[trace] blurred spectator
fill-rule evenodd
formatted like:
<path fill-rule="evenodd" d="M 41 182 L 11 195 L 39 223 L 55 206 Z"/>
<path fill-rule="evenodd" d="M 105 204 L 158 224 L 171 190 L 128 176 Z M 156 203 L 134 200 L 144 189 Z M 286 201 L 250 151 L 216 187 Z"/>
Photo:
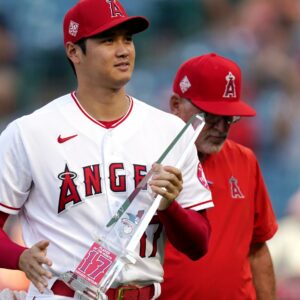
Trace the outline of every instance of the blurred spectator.
<path fill-rule="evenodd" d="M 12 119 L 16 109 L 18 82 L 18 75 L 16 65 L 16 60 L 17 48 L 16 43 L 12 34 L 8 30 L 4 17 L 0 14 L 0 81 L 0 133 L 8 123 Z"/>
<path fill-rule="evenodd" d="M 17 92 L 18 77 L 17 73 L 15 69 L 9 66 L 2 66 L 0 63 L 0 133 L 8 123 L 12 120 L 16 110 Z"/>
<path fill-rule="evenodd" d="M 0 14 L 0 133 L 6 126 L 6 125 L 16 117 L 19 77 L 17 63 L 17 44 L 13 35 L 8 29 L 4 17 Z M 27 287 L 27 280 L 24 274 L 19 271 L 9 271 L 0 269 L 0 290 L 7 288 L 18 290 L 25 290 Z M 17 293 L 13 296 L 7 289 L 6 291 L 1 292 L 0 299 L 14 299 L 18 296 L 18 299 L 24 299 L 24 293 Z M 12 225 L 12 219 L 7 223 L 6 228 L 8 231 L 16 241 L 20 241 L 20 235 L 17 236 L 15 231 L 16 227 Z"/>
<path fill-rule="evenodd" d="M 300 300 L 300 220 L 300 188 L 291 198 L 288 203 L 286 215 L 278 222 L 279 226 L 279 230 L 273 239 L 269 241 L 269 247 L 273 262 L 277 280 L 278 292 L 278 296 L 279 300 Z"/>
<path fill-rule="evenodd" d="M 6 22 L 4 16 L 0 14 L 0 50 L 1 48 L 0 55 L 0 65 L 12 64 L 15 62 L 16 56 L 16 43 L 12 35 L 8 30 Z"/>

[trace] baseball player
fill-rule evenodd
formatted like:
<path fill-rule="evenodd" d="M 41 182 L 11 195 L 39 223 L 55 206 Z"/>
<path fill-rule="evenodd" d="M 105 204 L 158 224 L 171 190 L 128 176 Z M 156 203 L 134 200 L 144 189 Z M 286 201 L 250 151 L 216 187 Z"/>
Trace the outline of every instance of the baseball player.
<path fill-rule="evenodd" d="M 162 287 L 162 295 L 159 299 L 186 300 L 198 299 L 213 300 L 239 300 L 243 299 L 252 300 L 256 299 L 275 300 L 275 282 L 271 258 L 266 243 L 275 233 L 277 229 L 277 225 L 269 196 L 257 161 L 252 151 L 227 138 L 231 124 L 239 120 L 240 116 L 254 116 L 256 111 L 241 100 L 241 71 L 236 63 L 224 57 L 212 53 L 192 58 L 183 63 L 177 72 L 173 85 L 174 93 L 170 100 L 171 111 L 186 121 L 193 113 L 204 112 L 206 123 L 196 142 L 199 157 L 212 192 L 215 208 L 207 212 L 212 228 L 212 234 L 208 254 L 202 259 L 196 262 L 191 262 L 173 248 L 171 244 L 167 245 L 164 265 L 165 271 L 165 281 Z"/>
<path fill-rule="evenodd" d="M 206 253 L 211 229 L 203 210 L 213 206 L 210 190 L 206 186 L 205 177 L 199 171 L 200 166 L 195 148 L 185 160 L 180 170 L 174 167 L 175 163 L 172 159 L 181 155 L 189 136 L 179 141 L 166 166 L 154 164 L 185 123 L 177 117 L 154 108 L 126 94 L 124 85 L 130 80 L 134 68 L 135 52 L 132 35 L 148 28 L 147 18 L 136 16 L 130 18 L 117 0 L 81 0 L 66 13 L 63 24 L 65 50 L 76 74 L 78 85 L 76 91 L 56 99 L 33 113 L 13 121 L 0 135 L 0 207 L 4 221 L 7 214 L 20 214 L 25 247 L 17 246 L 0 229 L 0 267 L 23 270 L 32 283 L 29 288 L 27 299 L 73 299 L 77 295 L 50 272 L 47 266 L 58 272 L 72 271 L 76 268 L 94 241 L 94 236 L 105 236 L 105 225 L 153 165 L 155 173 L 149 183 L 153 192 L 163 196 L 160 206 L 136 249 L 137 262 L 124 268 L 108 292 L 109 299 L 155 299 L 160 293 L 160 283 L 163 278 L 162 260 L 166 236 L 176 248 L 193 259 L 197 259 Z"/>

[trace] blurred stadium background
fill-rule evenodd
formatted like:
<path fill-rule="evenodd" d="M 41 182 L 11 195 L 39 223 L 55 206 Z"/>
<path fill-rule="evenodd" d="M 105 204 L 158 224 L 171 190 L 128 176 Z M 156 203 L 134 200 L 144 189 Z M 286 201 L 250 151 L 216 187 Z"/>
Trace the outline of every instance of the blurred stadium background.
<path fill-rule="evenodd" d="M 137 1 L 123 0 L 122 3 L 128 13 L 147 16 L 151 23 L 150 29 L 134 37 L 137 53 L 136 69 L 133 77 L 127 88 L 128 93 L 164 110 L 168 110 L 168 98 L 171 92 L 171 84 L 178 66 L 186 59 L 209 52 L 216 52 L 235 60 L 241 67 L 243 74 L 243 98 L 257 110 L 257 117 L 243 120 L 232 128 L 231 137 L 254 150 L 259 160 L 273 203 L 278 220 L 285 216 L 288 201 L 299 187 L 300 171 L 300 38 L 300 0 L 163 0 Z M 68 9 L 75 4 L 76 0 L 0 0 L 0 132 L 12 120 L 21 115 L 28 113 L 53 99 L 74 89 L 76 83 L 70 67 L 65 57 L 63 46 L 62 25 L 63 16 Z"/>

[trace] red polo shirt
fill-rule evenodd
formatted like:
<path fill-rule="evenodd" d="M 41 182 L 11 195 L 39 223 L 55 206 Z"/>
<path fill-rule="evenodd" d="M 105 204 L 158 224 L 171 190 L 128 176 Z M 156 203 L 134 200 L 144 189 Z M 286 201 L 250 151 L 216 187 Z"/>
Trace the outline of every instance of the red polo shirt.
<path fill-rule="evenodd" d="M 170 244 L 167 245 L 164 264 L 165 272 L 165 281 L 162 286 L 162 296 L 158 299 L 175 300 L 230 300 L 251 300 L 256 299 L 248 257 L 250 243 L 263 242 L 271 238 L 277 230 L 277 224 L 268 193 L 257 161 L 251 150 L 227 139 L 220 152 L 210 156 L 204 161 L 203 166 L 207 181 L 210 185 L 215 207 L 206 211 L 212 228 L 212 232 L 208 254 L 196 262 L 191 261 L 184 255 L 175 250 Z"/>

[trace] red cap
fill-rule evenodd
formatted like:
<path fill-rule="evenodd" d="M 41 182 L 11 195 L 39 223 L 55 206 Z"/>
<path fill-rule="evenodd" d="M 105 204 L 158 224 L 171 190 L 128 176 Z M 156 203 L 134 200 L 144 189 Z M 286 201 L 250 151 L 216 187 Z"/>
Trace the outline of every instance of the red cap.
<path fill-rule="evenodd" d="M 206 112 L 217 115 L 230 116 L 256 116 L 256 111 L 240 99 L 241 93 L 241 84 L 242 78 L 241 71 L 236 63 L 224 57 L 218 55 L 214 53 L 208 54 L 192 58 L 181 65 L 176 75 L 173 85 L 173 91 L 183 98 L 188 99 L 197 107 Z"/>
<path fill-rule="evenodd" d="M 119 1 L 115 0 L 79 0 L 77 4 L 68 11 L 65 16 L 63 25 L 64 33 L 64 44 L 70 41 L 75 43 L 81 39 L 93 36 L 100 33 L 122 24 L 128 24 L 132 34 L 140 32 L 144 30 L 150 25 L 146 18 L 139 16 L 135 16 L 129 17 Z"/>

